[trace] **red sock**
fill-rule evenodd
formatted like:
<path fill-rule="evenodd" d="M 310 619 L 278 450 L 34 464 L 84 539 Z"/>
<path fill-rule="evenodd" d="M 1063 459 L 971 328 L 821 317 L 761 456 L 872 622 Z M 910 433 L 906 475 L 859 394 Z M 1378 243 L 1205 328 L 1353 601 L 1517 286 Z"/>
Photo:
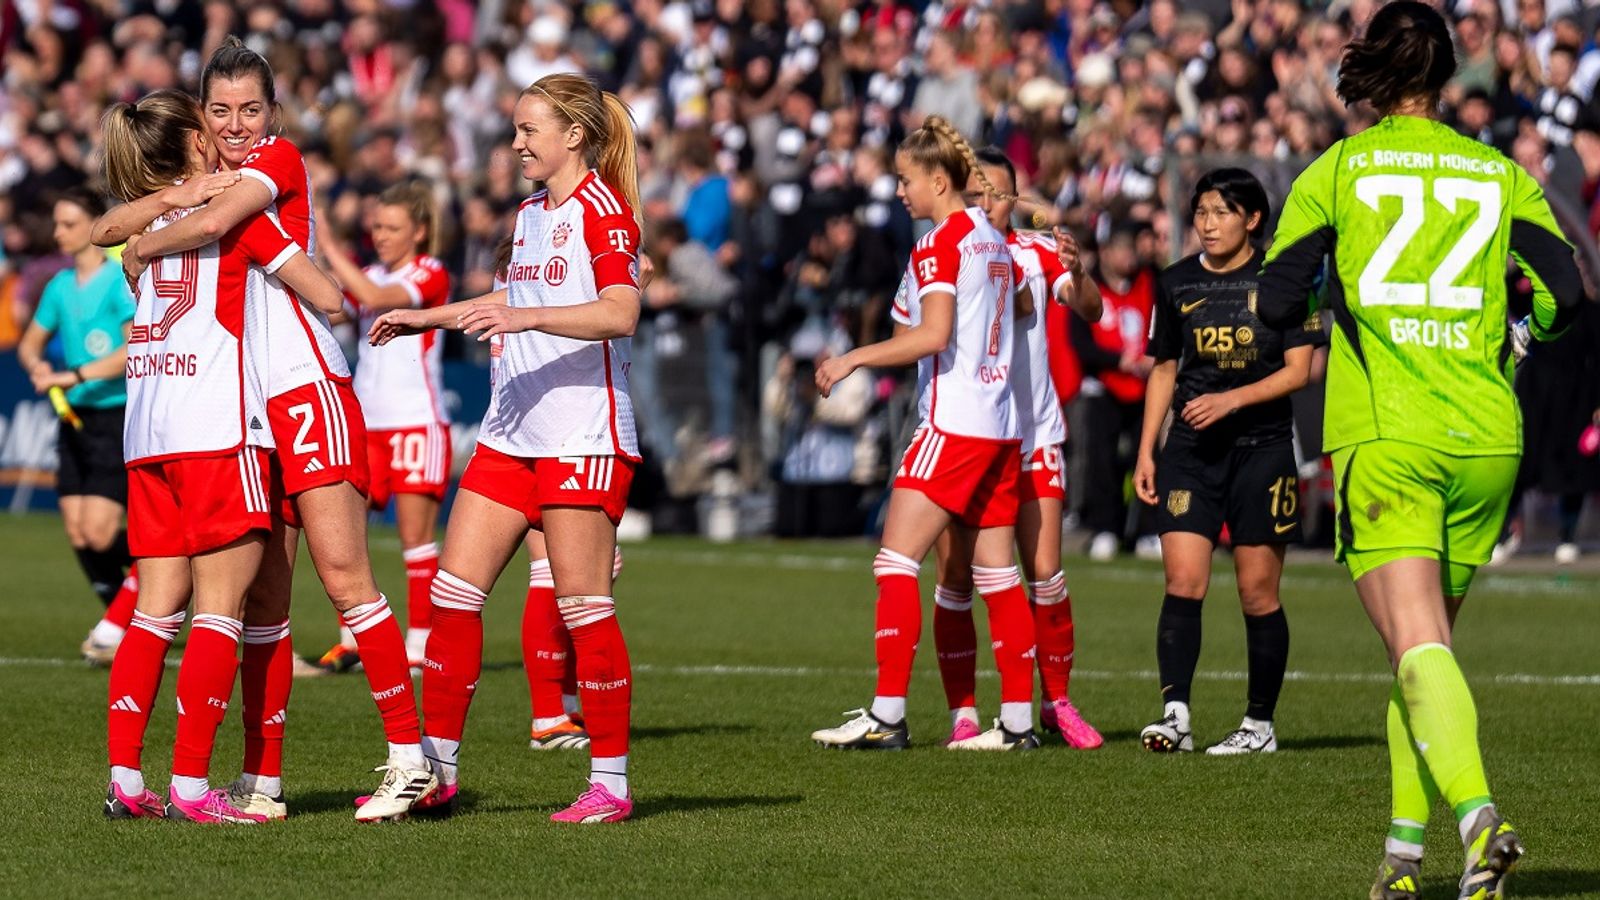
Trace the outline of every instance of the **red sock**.
<path fill-rule="evenodd" d="M 199 614 L 194 616 L 177 681 L 178 718 L 174 748 L 172 772 L 174 776 L 207 778 L 217 731 L 225 716 L 232 694 L 238 666 L 239 642 L 243 627 L 239 620 L 217 614 Z"/>
<path fill-rule="evenodd" d="M 1071 604 L 1063 574 L 1058 572 L 1052 578 L 1030 583 L 1033 597 L 1033 617 L 1038 648 L 1038 667 L 1044 700 L 1048 702 L 1067 697 L 1074 650 L 1074 630 Z"/>
<path fill-rule="evenodd" d="M 532 717 L 540 719 L 559 718 L 565 714 L 562 698 L 564 676 L 571 658 L 568 646 L 570 639 L 556 604 L 555 593 L 548 558 L 530 563 L 530 580 L 522 622 L 523 661 L 528 682 Z"/>
<path fill-rule="evenodd" d="M 355 636 L 357 648 L 373 699 L 376 703 L 388 742 L 399 744 L 414 744 L 420 741 L 420 727 L 404 639 L 385 597 L 380 595 L 378 600 L 344 611 L 342 620 Z"/>
<path fill-rule="evenodd" d="M 976 707 L 975 689 L 976 671 L 976 635 L 972 612 L 973 599 L 970 592 L 964 593 L 940 585 L 936 587 L 933 626 L 936 653 L 941 677 L 949 709 Z"/>
<path fill-rule="evenodd" d="M 137 564 L 135 563 L 130 569 L 115 597 L 104 613 L 103 620 L 125 629 L 129 627 L 136 607 L 138 596 L 138 587 Z"/>
<path fill-rule="evenodd" d="M 564 628 L 560 632 L 561 645 L 565 654 L 565 660 L 561 680 L 561 690 L 565 707 L 567 697 L 576 697 L 578 693 L 577 682 L 577 667 L 572 634 Z M 568 716 L 573 715 L 569 710 Z"/>
<path fill-rule="evenodd" d="M 286 709 L 293 681 L 293 653 L 288 619 L 274 625 L 244 627 L 241 672 L 241 699 L 243 708 L 244 746 L 243 772 L 259 776 L 280 777 L 282 773 L 282 749 L 286 719 Z"/>
<path fill-rule="evenodd" d="M 577 681 L 587 730 L 591 740 L 591 757 L 602 758 L 625 756 L 628 752 L 631 709 L 631 667 L 625 642 L 614 612 L 614 598 L 594 596 L 560 597 L 558 607 L 573 641 L 577 670 Z"/>
<path fill-rule="evenodd" d="M 460 742 L 466 717 L 481 672 L 483 640 L 482 608 L 486 596 L 484 592 L 442 569 L 434 581 L 432 594 L 433 624 L 428 643 L 423 679 L 423 707 L 427 736 Z"/>
<path fill-rule="evenodd" d="M 139 769 L 145 733 L 163 676 L 165 656 L 185 617 L 183 611 L 161 619 L 134 612 L 128 630 L 117 649 L 109 674 L 108 751 L 110 765 Z"/>
<path fill-rule="evenodd" d="M 433 581 L 438 571 L 438 548 L 436 543 L 430 543 L 403 550 L 403 559 L 406 565 L 408 584 L 407 608 L 409 629 L 427 629 L 431 627 L 432 606 L 430 597 Z"/>
<path fill-rule="evenodd" d="M 878 671 L 876 697 L 906 697 L 921 628 L 920 590 L 918 580 L 920 565 L 915 561 L 888 549 L 880 549 L 874 561 L 874 573 L 878 588 L 876 609 L 875 648 Z"/>
<path fill-rule="evenodd" d="M 994 568 L 973 566 L 974 587 L 982 595 L 987 607 L 992 641 L 1001 682 L 1001 703 L 1032 703 L 1035 648 L 1034 622 L 1017 568 L 1013 566 Z"/>

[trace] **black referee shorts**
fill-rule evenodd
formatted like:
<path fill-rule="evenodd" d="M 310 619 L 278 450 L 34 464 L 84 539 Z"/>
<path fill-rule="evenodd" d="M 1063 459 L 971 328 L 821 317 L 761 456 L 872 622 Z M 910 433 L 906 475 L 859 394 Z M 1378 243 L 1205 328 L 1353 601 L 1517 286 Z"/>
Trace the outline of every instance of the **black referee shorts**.
<path fill-rule="evenodd" d="M 1216 543 L 1225 524 L 1233 545 L 1292 543 L 1301 539 L 1300 498 L 1296 464 L 1292 444 L 1286 441 L 1258 447 L 1214 446 L 1179 438 L 1169 439 L 1157 458 L 1157 528 L 1160 533 L 1185 532 L 1201 535 Z"/>
<path fill-rule="evenodd" d="M 81 431 L 63 420 L 60 424 L 58 444 L 59 464 L 57 476 L 57 492 L 61 496 L 86 495 L 105 497 L 125 506 L 127 502 L 127 474 L 123 456 L 123 435 L 125 406 L 101 409 L 87 408 L 75 410 L 83 423 Z"/>

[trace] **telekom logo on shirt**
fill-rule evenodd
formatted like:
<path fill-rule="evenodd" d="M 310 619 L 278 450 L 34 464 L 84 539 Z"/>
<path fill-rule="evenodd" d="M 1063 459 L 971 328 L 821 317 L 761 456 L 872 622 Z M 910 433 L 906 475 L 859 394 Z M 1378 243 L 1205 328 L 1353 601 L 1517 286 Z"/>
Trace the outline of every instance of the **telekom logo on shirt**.
<path fill-rule="evenodd" d="M 937 269 L 937 259 L 930 257 L 917 260 L 917 265 L 920 278 L 925 282 L 933 278 Z"/>

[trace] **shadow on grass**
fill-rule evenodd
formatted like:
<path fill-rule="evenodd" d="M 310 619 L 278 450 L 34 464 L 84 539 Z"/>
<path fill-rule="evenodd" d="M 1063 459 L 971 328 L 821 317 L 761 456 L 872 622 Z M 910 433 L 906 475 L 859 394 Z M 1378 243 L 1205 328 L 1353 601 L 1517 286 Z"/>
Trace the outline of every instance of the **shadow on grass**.
<path fill-rule="evenodd" d="M 1518 897 L 1594 896 L 1600 893 L 1600 869 L 1552 868 L 1537 868 L 1524 870 L 1519 868 L 1508 880 L 1509 893 Z"/>
<path fill-rule="evenodd" d="M 1345 749 L 1382 745 L 1386 744 L 1386 738 L 1379 734 L 1370 733 L 1357 735 L 1325 735 L 1296 738 L 1280 738 L 1278 743 L 1280 750 L 1322 750 Z"/>
<path fill-rule="evenodd" d="M 700 723 L 690 725 L 672 726 L 636 727 L 631 729 L 631 737 L 635 739 L 665 739 L 686 736 L 719 735 L 725 736 L 749 733 L 754 730 L 753 726 L 746 724 L 712 723 Z"/>
<path fill-rule="evenodd" d="M 1101 730 L 1101 734 L 1106 744 L 1120 743 L 1125 741 L 1139 743 L 1140 731 L 1136 729 L 1112 729 L 1110 730 Z M 1051 736 L 1058 741 L 1059 737 Z"/>
<path fill-rule="evenodd" d="M 667 796 L 648 798 L 640 802 L 635 811 L 633 818 L 637 819 L 678 812 L 692 813 L 752 807 L 773 807 L 797 804 L 803 802 L 805 798 L 800 795 L 760 795 L 704 796 L 665 795 Z"/>

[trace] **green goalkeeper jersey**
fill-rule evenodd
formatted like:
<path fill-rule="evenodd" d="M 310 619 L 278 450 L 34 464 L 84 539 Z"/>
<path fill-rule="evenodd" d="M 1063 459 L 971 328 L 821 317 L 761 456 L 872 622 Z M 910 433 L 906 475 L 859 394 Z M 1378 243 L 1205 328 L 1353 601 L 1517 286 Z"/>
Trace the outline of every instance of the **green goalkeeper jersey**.
<path fill-rule="evenodd" d="M 1564 241 L 1540 187 L 1528 173 L 1494 149 L 1429 119 L 1391 115 L 1365 131 L 1337 142 L 1295 180 L 1262 271 L 1258 315 L 1278 327 L 1304 321 L 1312 285 L 1326 255 L 1329 269 L 1328 301 L 1335 319 L 1327 376 L 1324 450 L 1328 451 L 1380 438 L 1422 444 L 1457 456 L 1520 453 L 1521 417 L 1510 383 L 1512 364 L 1506 312 L 1506 263 L 1509 252 L 1534 286 L 1533 337 L 1544 341 L 1566 329 L 1581 299 L 1581 282 L 1570 246 Z"/>

